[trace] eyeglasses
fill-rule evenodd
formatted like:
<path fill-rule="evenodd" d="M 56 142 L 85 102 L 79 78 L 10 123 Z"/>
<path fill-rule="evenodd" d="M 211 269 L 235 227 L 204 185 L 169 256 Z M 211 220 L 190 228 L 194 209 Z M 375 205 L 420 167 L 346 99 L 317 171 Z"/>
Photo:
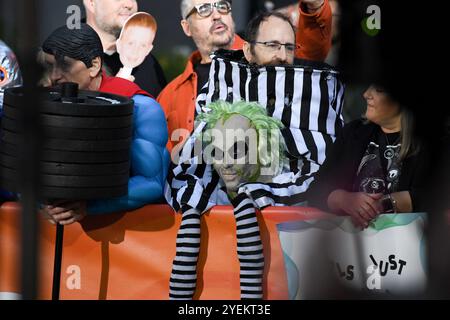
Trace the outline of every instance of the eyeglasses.
<path fill-rule="evenodd" d="M 216 8 L 219 13 L 223 14 L 227 14 L 232 11 L 231 10 L 232 3 L 231 0 L 226 0 L 228 1 L 220 1 L 213 3 L 204 3 L 193 6 L 195 7 L 186 15 L 185 19 L 186 19 L 194 13 L 197 12 L 200 17 L 209 17 L 213 12 L 214 8 Z"/>
<path fill-rule="evenodd" d="M 259 44 L 263 45 L 270 51 L 275 51 L 273 52 L 280 50 L 282 46 L 284 46 L 287 52 L 294 53 L 295 50 L 300 48 L 300 45 L 289 43 L 282 43 L 270 41 L 264 42 L 253 41 L 252 44 Z"/>

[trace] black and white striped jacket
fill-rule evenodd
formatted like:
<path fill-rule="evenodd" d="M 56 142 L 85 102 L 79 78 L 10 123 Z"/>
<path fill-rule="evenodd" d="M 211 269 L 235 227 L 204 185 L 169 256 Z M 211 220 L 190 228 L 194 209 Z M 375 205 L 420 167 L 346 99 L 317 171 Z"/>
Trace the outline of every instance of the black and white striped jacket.
<path fill-rule="evenodd" d="M 257 207 L 262 208 L 269 205 L 296 205 L 305 201 L 304 194 L 313 180 L 315 174 L 324 162 L 328 148 L 333 144 L 337 134 L 344 124 L 341 113 L 343 104 L 344 86 L 337 71 L 323 63 L 302 61 L 302 65 L 286 66 L 269 66 L 259 67 L 243 62 L 242 51 L 229 51 L 221 50 L 212 55 L 212 63 L 208 82 L 199 94 L 196 104 L 196 113 L 208 112 L 207 105 L 215 100 L 225 100 L 231 103 L 242 100 L 249 101 L 256 101 L 267 109 L 268 114 L 282 121 L 285 126 L 282 132 L 287 148 L 287 156 L 289 163 L 280 175 L 274 178 L 272 183 L 267 184 L 251 183 L 240 186 L 239 192 L 245 192 L 254 202 Z M 199 123 L 181 151 L 179 162 L 171 164 L 165 188 L 165 198 L 177 212 L 184 204 L 203 212 L 218 204 L 229 204 L 228 198 L 219 177 L 212 167 L 203 162 L 201 153 L 194 151 L 194 146 L 201 151 L 201 144 L 196 133 L 201 133 L 206 123 Z"/>

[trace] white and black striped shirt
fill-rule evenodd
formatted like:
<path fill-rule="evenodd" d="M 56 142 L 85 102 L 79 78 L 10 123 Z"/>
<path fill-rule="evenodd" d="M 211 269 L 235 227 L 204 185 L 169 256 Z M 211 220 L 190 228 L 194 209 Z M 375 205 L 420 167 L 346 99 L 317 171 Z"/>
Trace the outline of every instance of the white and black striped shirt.
<path fill-rule="evenodd" d="M 287 148 L 287 156 L 289 163 L 284 169 L 282 174 L 274 178 L 271 184 L 251 183 L 240 186 L 239 192 L 245 192 L 254 202 L 256 206 L 260 208 L 270 205 L 296 205 L 305 201 L 304 195 L 318 170 L 325 160 L 327 150 L 333 144 L 337 134 L 344 124 L 341 113 L 343 104 L 344 86 L 339 77 L 339 73 L 323 63 L 310 62 L 304 65 L 286 66 L 271 66 L 257 67 L 244 62 L 240 58 L 242 51 L 227 51 L 223 50 L 213 54 L 209 80 L 197 98 L 196 113 L 208 112 L 207 105 L 215 100 L 224 100 L 231 103 L 243 100 L 257 102 L 266 108 L 268 114 L 282 121 L 285 127 L 282 132 Z M 195 144 L 201 151 L 201 141 L 196 137 L 205 127 L 205 123 L 199 123 L 180 153 L 180 161 L 176 164 L 172 164 L 165 187 L 165 198 L 177 212 L 184 204 L 203 212 L 218 204 L 229 204 L 228 198 L 218 175 L 211 166 L 202 162 L 202 155 L 194 152 Z"/>

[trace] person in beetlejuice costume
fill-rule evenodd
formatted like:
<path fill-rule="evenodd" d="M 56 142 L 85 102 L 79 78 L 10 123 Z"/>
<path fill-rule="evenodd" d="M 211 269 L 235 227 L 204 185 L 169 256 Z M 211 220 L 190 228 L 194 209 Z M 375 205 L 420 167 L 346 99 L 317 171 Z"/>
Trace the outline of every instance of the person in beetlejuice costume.
<path fill-rule="evenodd" d="M 263 299 L 262 281 L 264 268 L 263 247 L 255 207 L 251 199 L 244 193 L 238 193 L 239 186 L 245 183 L 259 182 L 268 183 L 283 170 L 285 146 L 280 130 L 283 126 L 281 121 L 268 116 L 264 108 L 255 102 L 238 102 L 231 104 L 224 101 L 218 101 L 207 105 L 209 112 L 199 115 L 198 120 L 206 125 L 206 129 L 198 141 L 202 143 L 204 161 L 211 164 L 214 168 L 213 174 L 221 186 L 229 201 L 233 205 L 237 228 L 237 251 L 240 264 L 241 294 L 241 299 Z M 177 252 L 174 260 L 170 284 L 170 299 L 192 299 L 196 289 L 197 272 L 196 270 L 200 246 L 200 223 L 201 213 L 193 208 L 184 208 L 182 215 L 182 220 L 177 239 Z"/>

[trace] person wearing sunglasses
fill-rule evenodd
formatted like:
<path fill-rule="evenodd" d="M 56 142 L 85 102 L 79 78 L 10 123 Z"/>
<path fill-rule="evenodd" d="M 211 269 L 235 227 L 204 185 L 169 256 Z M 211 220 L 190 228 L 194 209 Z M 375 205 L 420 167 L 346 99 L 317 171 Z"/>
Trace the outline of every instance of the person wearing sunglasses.
<path fill-rule="evenodd" d="M 181 25 L 185 34 L 193 39 L 198 50 L 193 53 L 188 61 L 184 72 L 167 85 L 165 89 L 161 92 L 157 99 L 164 109 L 169 130 L 169 138 L 168 149 L 172 150 L 175 145 L 182 144 L 194 129 L 195 113 L 195 102 L 199 91 L 207 83 L 211 61 L 210 54 L 219 49 L 229 49 L 242 50 L 244 42 L 235 32 L 235 27 L 232 15 L 232 0 L 181 0 Z M 300 50 L 296 50 L 296 55 L 304 59 L 315 60 L 324 60 L 328 52 L 331 42 L 330 33 L 324 32 L 324 28 L 331 29 L 331 11 L 327 0 L 300 0 L 300 14 L 302 22 L 297 31 L 300 38 L 304 39 Z M 282 39 L 272 38 L 270 42 L 288 43 Z M 289 39 L 289 43 L 295 45 L 295 30 L 288 30 L 293 34 L 294 40 Z M 292 45 L 287 47 L 292 50 Z"/>

